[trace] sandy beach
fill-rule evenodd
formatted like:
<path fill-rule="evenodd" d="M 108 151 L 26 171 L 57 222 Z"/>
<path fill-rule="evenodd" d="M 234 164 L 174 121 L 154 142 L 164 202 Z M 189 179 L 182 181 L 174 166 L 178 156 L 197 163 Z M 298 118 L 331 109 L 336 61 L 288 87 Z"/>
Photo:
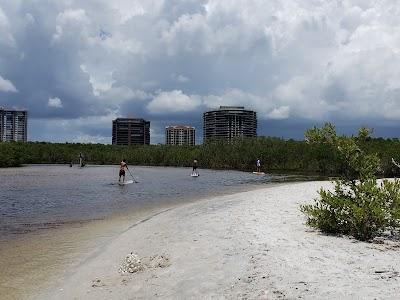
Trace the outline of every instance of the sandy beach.
<path fill-rule="evenodd" d="M 63 276 L 51 288 L 33 297 L 37 299 L 293 299 L 398 299 L 400 294 L 400 245 L 386 240 L 376 244 L 360 242 L 346 237 L 326 236 L 304 225 L 305 217 L 299 210 L 299 204 L 312 202 L 321 186 L 330 187 L 330 182 L 307 182 L 276 185 L 253 191 L 216 197 L 180 206 L 160 213 L 135 224 L 107 244 L 99 248 L 79 266 L 69 270 L 62 270 Z M 129 273 L 120 268 L 126 263 L 125 258 L 131 253 L 137 256 L 136 268 Z"/>

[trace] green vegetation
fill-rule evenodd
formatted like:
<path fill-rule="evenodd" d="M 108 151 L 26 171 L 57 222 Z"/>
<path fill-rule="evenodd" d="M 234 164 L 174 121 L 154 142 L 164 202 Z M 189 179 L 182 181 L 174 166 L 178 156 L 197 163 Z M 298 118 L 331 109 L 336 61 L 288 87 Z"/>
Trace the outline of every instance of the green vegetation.
<path fill-rule="evenodd" d="M 200 168 L 248 170 L 254 170 L 256 159 L 260 158 L 267 171 L 281 171 L 309 173 L 334 174 L 338 167 L 332 159 L 331 154 L 320 148 L 310 146 L 301 141 L 290 140 L 286 141 L 278 138 L 260 137 L 253 139 L 238 140 L 232 143 L 217 142 L 192 147 L 180 146 L 153 145 L 147 146 L 121 146 L 94 144 L 57 144 L 36 142 L 32 143 L 0 143 L 0 166 L 4 167 L 22 164 L 53 164 L 78 163 L 79 152 L 83 153 L 88 164 L 118 164 L 122 158 L 126 158 L 129 164 L 134 165 L 161 166 L 190 166 L 194 158 L 199 159 Z"/>
<path fill-rule="evenodd" d="M 385 179 L 377 185 L 376 174 L 380 174 L 382 165 L 380 159 L 377 154 L 371 152 L 371 145 L 369 136 L 370 130 L 366 128 L 361 128 L 357 137 L 338 136 L 333 125 L 327 124 L 322 128 L 313 128 L 306 132 L 307 143 L 316 147 L 325 146 L 336 160 L 340 162 L 340 178 L 335 181 L 335 187 L 333 191 L 321 189 L 319 193 L 320 197 L 316 199 L 314 204 L 301 206 L 301 210 L 308 216 L 307 224 L 321 230 L 326 233 L 351 235 L 360 240 L 369 240 L 381 234 L 389 232 L 393 235 L 398 235 L 400 231 L 400 180 L 389 181 Z"/>
<path fill-rule="evenodd" d="M 23 163 L 22 160 L 23 155 L 21 151 L 23 149 L 22 144 L 16 143 L 10 143 L 0 142 L 0 167 L 14 167 L 19 166 Z"/>
<path fill-rule="evenodd" d="M 170 146 L 162 145 L 138 146 L 121 146 L 94 144 L 58 144 L 37 142 L 23 143 L 0 143 L 0 167 L 17 166 L 23 164 L 57 164 L 78 163 L 79 152 L 83 153 L 88 164 L 118 164 L 122 158 L 126 158 L 129 164 L 134 165 L 161 166 L 189 166 L 194 158 L 198 159 L 201 168 L 224 169 L 231 169 L 247 171 L 254 170 L 256 158 L 260 158 L 265 171 L 272 172 L 311 174 L 334 176 L 341 173 L 342 163 L 336 152 L 329 145 L 282 139 L 270 137 L 260 137 L 251 139 L 240 139 L 232 143 L 217 142 L 191 147 Z M 381 168 L 385 176 L 397 175 L 400 170 L 391 163 L 391 158 L 400 159 L 400 140 L 372 139 L 368 138 L 360 143 L 363 150 L 369 153 L 377 152 L 381 160 Z"/>

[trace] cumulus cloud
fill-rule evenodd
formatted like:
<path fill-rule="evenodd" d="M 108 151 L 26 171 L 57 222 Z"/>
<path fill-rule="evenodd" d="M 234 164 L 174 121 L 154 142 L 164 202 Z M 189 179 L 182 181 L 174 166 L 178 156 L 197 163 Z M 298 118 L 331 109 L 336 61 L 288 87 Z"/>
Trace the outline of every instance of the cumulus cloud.
<path fill-rule="evenodd" d="M 142 90 L 132 90 L 129 88 L 125 86 L 114 86 L 116 87 L 112 87 L 107 90 L 103 92 L 98 94 L 99 98 L 100 99 L 117 104 L 125 103 L 129 101 L 142 101 L 150 99 L 154 96 Z"/>
<path fill-rule="evenodd" d="M 16 42 L 11 30 L 11 25 L 9 19 L 3 10 L 1 6 L 0 7 L 0 47 L 16 47 Z"/>
<path fill-rule="evenodd" d="M 185 95 L 182 91 L 178 90 L 173 91 L 161 92 L 153 98 L 147 107 L 150 112 L 156 114 L 172 113 L 176 113 L 189 112 L 194 110 L 201 105 L 201 101 L 198 96 L 191 96 Z"/>
<path fill-rule="evenodd" d="M 57 97 L 53 97 L 55 98 L 49 98 L 48 102 L 48 106 L 54 108 L 62 108 L 63 106 L 61 99 Z"/>
<path fill-rule="evenodd" d="M 0 74 L 0 92 L 14 92 L 14 93 L 18 92 L 13 83 L 10 81 L 6 79 L 4 79 Z"/>
<path fill-rule="evenodd" d="M 63 38 L 64 35 L 74 35 L 84 26 L 90 24 L 90 19 L 88 18 L 84 9 L 66 9 L 58 14 L 56 21 L 56 25 L 55 27 L 56 31 L 53 35 L 53 40 L 57 41 Z"/>
<path fill-rule="evenodd" d="M 270 119 L 277 120 L 281 120 L 289 118 L 290 114 L 290 108 L 287 106 L 280 106 L 282 107 L 274 108 L 272 111 L 268 113 L 267 117 Z"/>
<path fill-rule="evenodd" d="M 3 105 L 28 107 L 31 119 L 51 120 L 56 115 L 63 120 L 84 126 L 79 120 L 110 118 L 110 111 L 118 117 L 131 114 L 158 122 L 153 131 L 155 136 L 162 136 L 162 121 L 198 123 L 204 110 L 222 105 L 242 105 L 257 111 L 260 120 L 259 134 L 272 134 L 268 129 L 270 122 L 283 122 L 295 132 L 299 131 L 298 121 L 312 125 L 326 120 L 339 122 L 355 127 L 361 123 L 377 127 L 384 123 L 396 132 L 400 109 L 400 6 L 393 0 L 294 1 L 236 0 L 233 6 L 231 0 L 148 0 L 82 1 L 60 0 L 55 2 L 27 0 L 23 1 L 2 1 L 0 5 L 0 71 L 13 81 L 0 78 L 0 91 L 14 92 L 0 99 Z M 80 131 L 86 140 L 99 134 L 110 135 L 110 119 L 106 122 L 97 124 L 102 129 L 95 133 Z M 47 104 L 50 95 L 56 95 L 62 100 L 63 110 L 56 110 Z"/>
<path fill-rule="evenodd" d="M 88 67 L 82 64 L 80 67 L 83 72 L 89 75 L 89 83 L 91 84 L 93 93 L 96 96 L 100 96 L 100 94 L 109 91 L 112 87 L 115 82 L 116 82 L 113 78 L 113 70 L 110 71 L 106 70 L 100 70 L 97 68 L 95 68 L 95 71 L 91 72 L 88 69 Z"/>

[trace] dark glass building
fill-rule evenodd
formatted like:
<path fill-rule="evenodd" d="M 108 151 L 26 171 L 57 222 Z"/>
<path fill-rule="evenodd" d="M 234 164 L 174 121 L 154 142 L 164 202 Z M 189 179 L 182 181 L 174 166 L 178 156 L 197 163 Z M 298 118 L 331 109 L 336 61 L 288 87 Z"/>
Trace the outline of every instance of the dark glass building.
<path fill-rule="evenodd" d="M 229 141 L 236 138 L 251 137 L 257 137 L 257 113 L 251 110 L 247 110 L 243 107 L 239 106 L 220 106 L 220 108 L 216 110 L 208 111 L 203 114 L 203 140 L 205 143 L 214 139 L 223 139 Z"/>
<path fill-rule="evenodd" d="M 0 107 L 0 141 L 16 141 L 21 142 L 19 141 L 26 142 L 27 140 L 27 123 L 28 115 L 27 111 L 23 110 L 7 110 Z"/>
<path fill-rule="evenodd" d="M 191 126 L 177 125 L 173 126 L 167 126 L 165 130 L 166 140 L 166 144 L 169 145 L 185 145 L 194 146 L 195 144 L 195 128 Z"/>
<path fill-rule="evenodd" d="M 112 135 L 112 144 L 117 145 L 150 145 L 150 122 L 143 119 L 129 118 L 118 118 L 113 120 Z"/>

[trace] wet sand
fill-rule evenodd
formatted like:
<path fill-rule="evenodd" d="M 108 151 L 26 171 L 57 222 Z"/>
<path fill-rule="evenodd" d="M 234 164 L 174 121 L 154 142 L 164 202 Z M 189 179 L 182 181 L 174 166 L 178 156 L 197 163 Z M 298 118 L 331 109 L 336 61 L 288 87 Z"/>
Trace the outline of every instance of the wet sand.
<path fill-rule="evenodd" d="M 13 239 L 0 242 L 0 295 L 2 300 L 15 299 L 26 299 L 44 289 L 51 283 L 64 276 L 68 270 L 74 268 L 87 258 L 94 254 L 97 248 L 109 242 L 114 237 L 118 235 L 133 222 L 142 219 L 161 208 L 151 210 L 147 209 L 137 213 L 132 213 L 129 217 L 123 216 L 100 220 L 96 220 L 66 224 L 53 229 L 49 228 L 25 235 L 20 235 Z"/>
<path fill-rule="evenodd" d="M 110 242 L 100 247 L 77 266 L 72 267 L 51 286 L 35 295 L 35 299 L 196 299 L 200 298 L 235 299 L 397 299 L 400 294 L 400 253 L 398 244 L 386 241 L 382 244 L 370 244 L 347 238 L 324 235 L 303 225 L 305 220 L 299 209 L 299 204 L 310 203 L 321 186 L 330 187 L 329 182 L 308 182 L 274 186 L 252 191 L 217 197 L 177 207 L 135 224 Z M 122 274 L 119 270 L 126 256 L 132 252 L 139 257 L 137 272 Z"/>

